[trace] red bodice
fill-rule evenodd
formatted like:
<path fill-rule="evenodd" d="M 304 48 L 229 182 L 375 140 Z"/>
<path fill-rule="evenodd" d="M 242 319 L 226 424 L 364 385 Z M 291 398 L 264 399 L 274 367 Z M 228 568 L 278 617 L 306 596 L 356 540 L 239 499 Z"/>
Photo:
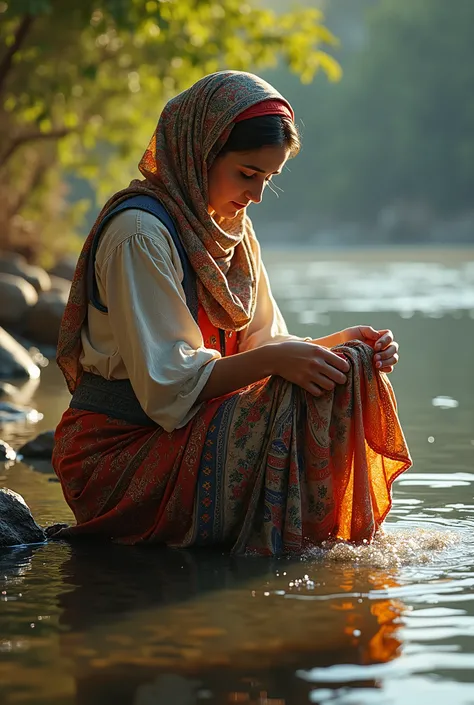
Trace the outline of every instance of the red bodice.
<path fill-rule="evenodd" d="M 210 321 L 203 307 L 199 303 L 198 312 L 198 324 L 204 340 L 204 346 L 221 352 L 222 356 L 227 356 L 232 355 L 238 352 L 238 333 L 234 331 L 221 331 L 214 326 Z M 225 352 L 222 351 L 221 338 L 225 341 Z"/>

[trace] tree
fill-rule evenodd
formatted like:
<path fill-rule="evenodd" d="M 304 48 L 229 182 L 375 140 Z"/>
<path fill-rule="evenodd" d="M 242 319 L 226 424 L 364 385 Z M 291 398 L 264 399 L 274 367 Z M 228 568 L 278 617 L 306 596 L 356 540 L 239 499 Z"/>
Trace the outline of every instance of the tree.
<path fill-rule="evenodd" d="M 32 250 L 40 250 L 47 230 L 55 232 L 54 247 L 63 247 L 56 233 L 70 231 L 72 216 L 64 207 L 63 176 L 66 169 L 90 180 L 100 200 L 114 188 L 125 185 L 149 139 L 164 101 L 205 74 L 223 68 L 247 69 L 251 66 L 273 66 L 279 57 L 305 81 L 310 81 L 317 70 L 323 69 L 332 80 L 339 77 L 339 65 L 320 45 L 335 45 L 336 39 L 322 24 L 321 12 L 310 8 L 279 15 L 241 0 L 83 0 L 79 3 L 66 3 L 62 0 L 0 0 L 0 36 L 6 46 L 0 61 L 0 194 L 4 206 L 0 232 L 0 247 L 27 246 Z"/>

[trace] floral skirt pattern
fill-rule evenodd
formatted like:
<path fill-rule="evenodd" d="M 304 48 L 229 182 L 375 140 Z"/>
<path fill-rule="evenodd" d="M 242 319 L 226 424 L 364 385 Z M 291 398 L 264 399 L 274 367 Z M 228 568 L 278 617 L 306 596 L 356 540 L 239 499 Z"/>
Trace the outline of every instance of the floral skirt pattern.
<path fill-rule="evenodd" d="M 279 377 L 271 377 L 230 395 L 202 404 L 195 417 L 184 427 L 169 433 L 160 428 L 135 426 L 102 414 L 68 408 L 57 429 L 53 465 L 78 524 L 57 531 L 57 538 L 88 534 L 98 535 L 125 543 L 159 542 L 174 546 L 221 545 L 240 553 L 250 551 L 265 555 L 298 554 L 308 545 L 332 538 L 354 541 L 370 540 L 391 508 L 391 487 L 395 478 L 412 464 L 398 418 L 394 395 L 386 375 L 373 370 L 372 350 L 360 342 L 334 348 L 352 364 L 347 383 L 317 398 Z"/>

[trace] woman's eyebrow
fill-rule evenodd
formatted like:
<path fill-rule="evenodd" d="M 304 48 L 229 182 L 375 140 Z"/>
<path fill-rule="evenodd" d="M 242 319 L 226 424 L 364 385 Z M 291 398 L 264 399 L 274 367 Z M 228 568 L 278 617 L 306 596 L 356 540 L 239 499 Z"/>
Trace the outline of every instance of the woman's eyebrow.
<path fill-rule="evenodd" d="M 260 173 L 266 173 L 265 170 L 253 165 L 243 164 L 241 166 L 250 170 L 252 170 L 256 171 Z M 272 172 L 272 174 L 277 175 L 281 173 L 282 172 Z"/>

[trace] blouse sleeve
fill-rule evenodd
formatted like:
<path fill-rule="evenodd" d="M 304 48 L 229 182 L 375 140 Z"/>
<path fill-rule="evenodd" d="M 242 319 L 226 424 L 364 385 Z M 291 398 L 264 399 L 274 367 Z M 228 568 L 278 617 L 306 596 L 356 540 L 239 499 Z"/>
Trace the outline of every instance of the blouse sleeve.
<path fill-rule="evenodd" d="M 239 334 L 239 352 L 245 351 L 259 347 L 266 344 L 295 340 L 311 340 L 308 338 L 303 338 L 289 334 L 285 321 L 273 296 L 267 272 L 262 261 L 260 267 L 259 280 L 257 290 L 257 301 L 255 313 L 252 321 L 247 328 Z"/>
<path fill-rule="evenodd" d="M 110 252 L 102 263 L 97 262 L 101 285 L 105 292 L 110 324 L 117 347 L 138 400 L 147 415 L 168 432 L 184 425 L 196 412 L 196 399 L 207 382 L 216 359 L 220 357 L 219 352 L 204 347 L 202 335 L 186 304 L 185 294 L 176 268 L 173 263 L 170 245 L 165 236 L 159 237 L 140 231 L 126 238 Z"/>

